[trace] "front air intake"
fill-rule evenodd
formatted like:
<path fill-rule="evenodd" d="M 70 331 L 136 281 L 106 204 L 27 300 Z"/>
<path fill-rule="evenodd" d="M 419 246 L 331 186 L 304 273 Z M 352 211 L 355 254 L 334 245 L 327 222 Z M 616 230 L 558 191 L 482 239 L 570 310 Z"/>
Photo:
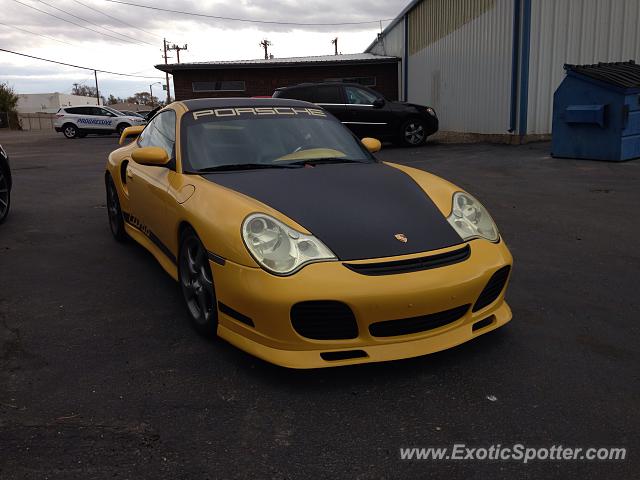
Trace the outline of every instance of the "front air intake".
<path fill-rule="evenodd" d="M 302 336 L 310 339 L 319 340 L 334 340 L 353 339 L 358 336 L 358 329 L 355 317 L 352 311 L 346 304 L 336 301 L 305 301 L 293 305 L 290 313 L 292 325 L 296 332 Z"/>
<path fill-rule="evenodd" d="M 491 304 L 497 299 L 504 288 L 510 273 L 510 266 L 505 266 L 496 271 L 492 276 L 474 304 L 472 312 L 475 312 Z"/>

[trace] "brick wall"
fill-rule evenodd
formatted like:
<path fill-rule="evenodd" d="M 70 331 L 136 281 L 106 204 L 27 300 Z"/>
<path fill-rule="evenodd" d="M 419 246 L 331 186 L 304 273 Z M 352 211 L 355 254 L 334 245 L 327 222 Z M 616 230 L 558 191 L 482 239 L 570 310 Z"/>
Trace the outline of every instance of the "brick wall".
<path fill-rule="evenodd" d="M 176 100 L 198 98 L 271 96 L 276 88 L 293 85 L 305 82 L 316 82 L 331 78 L 366 77 L 376 77 L 376 86 L 372 87 L 389 99 L 394 100 L 398 98 L 398 66 L 394 63 L 389 64 L 304 66 L 286 67 L 244 68 L 215 69 L 209 70 L 190 70 L 176 71 L 173 76 L 174 93 Z M 234 81 L 245 80 L 245 92 L 193 92 L 192 82 Z"/>

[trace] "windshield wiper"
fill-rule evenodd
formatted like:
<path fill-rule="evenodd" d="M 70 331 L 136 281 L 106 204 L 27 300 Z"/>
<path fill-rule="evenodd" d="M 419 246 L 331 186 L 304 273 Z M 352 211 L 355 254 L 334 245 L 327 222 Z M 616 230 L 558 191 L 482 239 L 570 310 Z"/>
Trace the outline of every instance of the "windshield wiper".
<path fill-rule="evenodd" d="M 200 169 L 198 169 L 194 172 L 189 172 L 195 174 L 216 172 L 219 171 L 250 170 L 252 169 L 291 168 L 300 168 L 301 165 L 281 164 L 273 164 L 251 163 L 245 163 L 241 164 L 227 164 L 207 167 Z"/>
<path fill-rule="evenodd" d="M 319 158 L 313 158 L 291 162 L 288 162 L 287 165 L 297 166 L 312 165 L 325 164 L 348 163 L 371 163 L 365 160 L 361 160 L 351 159 L 343 157 L 323 157 Z"/>

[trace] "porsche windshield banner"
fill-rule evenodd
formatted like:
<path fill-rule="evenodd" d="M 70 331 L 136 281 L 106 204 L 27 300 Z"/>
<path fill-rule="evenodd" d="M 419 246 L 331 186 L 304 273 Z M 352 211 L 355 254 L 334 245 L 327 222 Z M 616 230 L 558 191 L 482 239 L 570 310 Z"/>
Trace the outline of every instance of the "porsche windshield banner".
<path fill-rule="evenodd" d="M 236 107 L 238 108 L 226 107 L 228 108 L 209 109 L 194 111 L 192 113 L 194 121 L 205 117 L 208 121 L 212 117 L 223 118 L 236 117 L 245 118 L 250 117 L 273 116 L 302 116 L 325 117 L 328 115 L 323 110 L 314 108 L 290 107 Z"/>

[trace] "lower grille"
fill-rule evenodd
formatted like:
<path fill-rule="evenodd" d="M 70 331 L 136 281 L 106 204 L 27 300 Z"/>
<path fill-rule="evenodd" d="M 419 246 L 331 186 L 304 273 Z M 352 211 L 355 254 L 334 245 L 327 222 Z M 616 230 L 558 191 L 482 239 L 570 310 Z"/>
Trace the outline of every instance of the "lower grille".
<path fill-rule="evenodd" d="M 463 317 L 468 311 L 471 305 L 468 304 L 444 311 L 432 314 L 404 319 L 383 321 L 371 324 L 369 327 L 370 334 L 377 337 L 385 337 L 405 335 L 426 331 L 440 327 L 456 321 Z"/>
<path fill-rule="evenodd" d="M 505 266 L 496 271 L 492 276 L 474 304 L 473 309 L 473 313 L 493 303 L 498 297 L 504 288 L 510 273 L 510 266 Z"/>
<path fill-rule="evenodd" d="M 329 340 L 352 339 L 358 337 L 358 329 L 354 314 L 346 304 L 335 301 L 308 301 L 294 304 L 290 313 L 292 325 L 296 332 L 304 337 L 317 340 Z"/>

